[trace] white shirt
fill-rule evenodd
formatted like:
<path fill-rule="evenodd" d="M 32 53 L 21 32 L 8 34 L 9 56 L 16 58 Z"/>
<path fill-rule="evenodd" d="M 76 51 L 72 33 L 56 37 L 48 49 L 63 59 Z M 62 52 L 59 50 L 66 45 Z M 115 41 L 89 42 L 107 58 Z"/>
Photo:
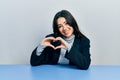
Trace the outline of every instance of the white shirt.
<path fill-rule="evenodd" d="M 70 51 L 74 41 L 75 36 L 73 35 L 69 38 L 67 38 L 63 37 L 64 40 L 68 43 L 67 48 L 61 48 L 61 51 L 58 63 L 61 64 L 69 64 L 69 61 L 66 57 L 65 59 L 65 54 L 68 49 L 68 53 Z"/>

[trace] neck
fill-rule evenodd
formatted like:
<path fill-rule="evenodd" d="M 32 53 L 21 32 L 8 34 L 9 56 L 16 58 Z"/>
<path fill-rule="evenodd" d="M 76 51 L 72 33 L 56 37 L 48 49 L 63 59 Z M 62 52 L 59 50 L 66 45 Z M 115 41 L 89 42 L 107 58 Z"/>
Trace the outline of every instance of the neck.
<path fill-rule="evenodd" d="M 65 37 L 62 38 L 69 43 L 73 41 L 75 37 L 75 35 L 70 36 L 69 38 Z"/>

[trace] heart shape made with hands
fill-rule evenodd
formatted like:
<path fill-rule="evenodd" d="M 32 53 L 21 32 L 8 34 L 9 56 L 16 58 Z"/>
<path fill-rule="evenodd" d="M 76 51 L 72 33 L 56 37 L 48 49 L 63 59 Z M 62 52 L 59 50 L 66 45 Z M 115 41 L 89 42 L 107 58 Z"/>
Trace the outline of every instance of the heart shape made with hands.
<path fill-rule="evenodd" d="M 48 37 L 44 39 L 43 38 L 42 44 L 48 46 L 52 47 L 54 49 L 65 48 L 67 44 L 66 41 L 65 41 L 60 37 L 55 37 L 57 38 L 52 37 Z"/>
<path fill-rule="evenodd" d="M 52 40 L 50 41 L 51 45 L 54 45 L 52 46 L 56 47 L 61 45 L 61 41 L 59 40 Z"/>

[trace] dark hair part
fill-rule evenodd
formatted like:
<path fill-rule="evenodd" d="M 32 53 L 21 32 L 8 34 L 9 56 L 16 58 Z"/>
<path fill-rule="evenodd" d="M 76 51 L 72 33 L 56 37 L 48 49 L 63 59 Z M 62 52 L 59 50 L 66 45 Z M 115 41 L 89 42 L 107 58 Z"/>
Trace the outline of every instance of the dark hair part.
<path fill-rule="evenodd" d="M 72 28 L 73 26 L 74 31 L 73 34 L 77 37 L 85 37 L 80 31 L 76 21 L 70 12 L 66 10 L 62 10 L 58 12 L 55 16 L 53 20 L 53 30 L 54 34 L 58 36 L 62 36 L 62 35 L 59 31 L 57 23 L 57 19 L 61 17 L 64 17 L 66 19 L 68 26 L 69 24 Z"/>

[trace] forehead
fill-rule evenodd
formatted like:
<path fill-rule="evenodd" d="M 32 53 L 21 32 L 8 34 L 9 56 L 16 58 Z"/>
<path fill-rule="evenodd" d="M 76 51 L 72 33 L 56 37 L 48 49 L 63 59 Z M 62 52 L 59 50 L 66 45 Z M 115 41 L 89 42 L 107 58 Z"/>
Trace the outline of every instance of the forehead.
<path fill-rule="evenodd" d="M 61 17 L 57 19 L 57 24 L 63 24 L 65 21 L 66 23 L 66 19 L 63 17 Z"/>

